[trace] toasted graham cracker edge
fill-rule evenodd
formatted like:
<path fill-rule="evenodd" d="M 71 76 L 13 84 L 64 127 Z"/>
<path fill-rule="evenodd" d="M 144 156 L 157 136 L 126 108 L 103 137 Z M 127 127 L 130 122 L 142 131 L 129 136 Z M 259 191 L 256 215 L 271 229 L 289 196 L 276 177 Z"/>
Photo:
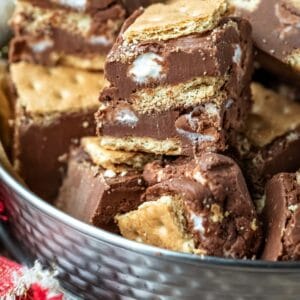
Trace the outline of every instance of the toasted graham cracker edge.
<path fill-rule="evenodd" d="M 245 133 L 248 139 L 256 146 L 263 147 L 272 142 L 276 138 L 285 134 L 297 128 L 300 124 L 300 104 L 285 98 L 285 97 L 273 91 L 268 89 L 257 83 L 252 83 L 251 87 L 254 103 L 250 114 L 246 124 L 246 129 Z"/>
<path fill-rule="evenodd" d="M 160 141 L 152 138 L 142 137 L 127 137 L 119 138 L 108 136 L 102 136 L 100 142 L 101 146 L 107 149 L 112 150 L 118 150 L 131 152 L 133 151 L 137 151 L 155 154 L 156 155 L 181 155 L 183 151 L 182 146 L 180 141 L 176 139 L 169 139 Z"/>
<path fill-rule="evenodd" d="M 111 150 L 104 148 L 101 144 L 101 137 L 86 137 L 81 139 L 81 146 L 84 150 L 89 156 L 92 160 L 94 164 L 99 165 L 105 169 L 110 170 L 119 173 L 124 172 L 130 167 L 138 170 L 142 170 L 145 164 L 157 158 L 155 155 L 146 153 L 138 152 L 132 152 L 116 150 Z"/>
<path fill-rule="evenodd" d="M 105 83 L 105 81 L 103 73 L 94 73 L 67 67 L 45 67 L 24 62 L 10 65 L 11 78 L 18 94 L 17 107 L 25 109 L 27 113 L 34 115 L 46 115 L 65 112 L 84 110 L 98 106 L 98 97 Z"/>
<path fill-rule="evenodd" d="M 228 9 L 228 2 L 225 0 L 181 0 L 168 4 L 155 4 L 145 9 L 143 14 L 137 18 L 133 24 L 124 32 L 123 37 L 126 43 L 135 43 L 143 41 L 156 40 L 167 40 L 194 33 L 201 33 L 212 29 L 217 26 L 222 16 L 224 16 Z"/>

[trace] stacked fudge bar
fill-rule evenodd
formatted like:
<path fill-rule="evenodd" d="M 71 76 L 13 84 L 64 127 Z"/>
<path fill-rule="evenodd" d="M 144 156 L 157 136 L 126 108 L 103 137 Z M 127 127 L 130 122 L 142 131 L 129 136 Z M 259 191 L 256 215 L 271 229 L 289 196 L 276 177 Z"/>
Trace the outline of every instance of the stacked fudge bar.
<path fill-rule="evenodd" d="M 149 5 L 152 1 L 135 1 L 129 8 L 128 3 L 112 0 L 84 0 L 76 1 L 54 0 L 18 0 L 14 13 L 10 22 L 14 35 L 10 45 L 9 54 L 11 65 L 11 95 L 15 100 L 14 164 L 31 190 L 44 199 L 51 201 L 56 198 L 64 174 L 66 158 L 70 145 L 77 144 L 82 136 L 92 136 L 96 133 L 94 115 L 98 107 L 98 95 L 104 84 L 104 76 L 102 72 L 107 54 L 111 48 L 129 11 L 141 5 Z"/>
<path fill-rule="evenodd" d="M 224 151 L 233 140 L 237 131 L 241 130 L 251 103 L 249 85 L 252 72 L 252 54 L 251 31 L 248 22 L 240 19 L 227 17 L 227 1 L 192 1 L 178 1 L 170 5 L 158 4 L 151 6 L 147 9 L 138 11 L 127 20 L 106 62 L 105 73 L 110 85 L 101 95 L 101 107 L 97 115 L 98 131 L 101 138 L 101 145 L 112 150 L 140 151 L 168 155 L 190 155 L 204 151 Z"/>
<path fill-rule="evenodd" d="M 268 183 L 266 187 L 266 204 L 263 212 L 265 221 L 265 228 L 266 236 L 265 247 L 262 255 L 262 259 L 274 261 L 281 260 L 300 260 L 300 242 L 299 238 L 300 216 L 300 172 L 294 173 L 280 173 L 274 176 Z"/>
<path fill-rule="evenodd" d="M 116 42 L 108 56 L 105 68 L 105 75 L 109 83 L 100 96 L 101 105 L 96 117 L 99 137 L 82 139 L 80 147 L 73 149 L 69 163 L 68 173 L 63 183 L 57 203 L 63 210 L 84 221 L 115 232 L 119 230 L 127 238 L 173 250 L 199 254 L 213 255 L 236 258 L 254 257 L 260 247 L 261 237 L 260 223 L 240 168 L 232 159 L 212 152 L 224 152 L 236 139 L 237 133 L 243 129 L 251 104 L 250 86 L 253 62 L 252 57 L 251 28 L 246 20 L 229 17 L 227 1 L 178 0 L 167 4 L 155 4 L 145 9 L 138 10 L 126 21 Z"/>
<path fill-rule="evenodd" d="M 24 61 L 51 66 L 61 64 L 85 69 L 102 70 L 105 62 L 106 56 L 113 44 L 121 26 L 125 18 L 125 10 L 117 1 L 109 0 L 96 1 L 92 0 L 80 1 L 40 0 L 23 0 L 17 2 L 16 9 L 12 18 L 11 23 L 15 36 L 11 42 L 10 51 L 10 58 L 12 62 Z"/>
<path fill-rule="evenodd" d="M 86 137 L 81 140 L 80 146 L 71 150 L 68 166 L 67 174 L 60 191 L 56 204 L 59 208 L 71 215 L 83 221 L 107 230 L 114 232 L 119 232 L 118 228 L 114 221 L 114 217 L 120 213 L 126 213 L 137 208 L 142 203 L 141 196 L 146 189 L 146 185 L 142 175 L 144 165 L 156 159 L 152 154 L 132 152 L 116 151 L 108 150 L 100 146 L 99 138 L 95 137 Z"/>
<path fill-rule="evenodd" d="M 173 250 L 204 255 L 210 255 L 234 258 L 252 258 L 259 249 L 261 241 L 261 232 L 255 209 L 241 171 L 236 163 L 228 157 L 214 153 L 204 153 L 195 159 L 187 161 L 180 159 L 174 162 L 154 162 L 147 165 L 144 171 L 144 179 L 150 185 L 143 197 L 144 202 L 137 210 L 121 215 L 116 216 L 116 220 L 123 236 L 130 239 Z"/>
<path fill-rule="evenodd" d="M 63 169 L 65 157 L 69 150 L 70 145 L 77 142 L 80 137 L 95 134 L 94 114 L 98 106 L 97 96 L 104 83 L 100 73 L 91 73 L 77 69 L 65 67 L 46 67 L 25 62 L 21 62 L 10 65 L 12 91 L 15 104 L 14 163 L 16 169 L 20 173 L 31 190 L 47 201 L 53 200 L 56 196 L 63 177 Z"/>
<path fill-rule="evenodd" d="M 292 82 L 299 87 L 300 71 L 300 29 L 299 25 L 300 21 L 300 2 L 296 0 L 230 0 L 235 15 L 240 16 L 249 20 L 253 29 L 253 40 L 258 52 L 257 60 L 262 66 L 278 75 L 280 78 L 284 78 Z"/>

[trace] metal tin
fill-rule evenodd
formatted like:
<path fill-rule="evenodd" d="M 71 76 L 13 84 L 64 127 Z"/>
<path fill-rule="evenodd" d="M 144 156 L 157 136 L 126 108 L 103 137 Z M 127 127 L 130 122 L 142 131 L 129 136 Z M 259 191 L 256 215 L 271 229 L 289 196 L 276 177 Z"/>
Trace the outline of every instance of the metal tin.
<path fill-rule="evenodd" d="M 164 250 L 130 241 L 83 223 L 67 215 L 48 204 L 34 195 L 19 184 L 0 166 L 0 196 L 5 201 L 9 215 L 12 235 L 26 254 L 30 257 L 31 261 L 37 258 L 47 264 L 55 264 L 60 272 L 60 278 L 64 287 L 74 294 L 87 299 L 199 299 L 203 300 L 224 299 L 236 300 L 249 299 L 298 299 L 300 294 L 300 262 L 273 263 L 260 261 L 240 260 L 233 260 L 210 257 L 203 257 Z"/>

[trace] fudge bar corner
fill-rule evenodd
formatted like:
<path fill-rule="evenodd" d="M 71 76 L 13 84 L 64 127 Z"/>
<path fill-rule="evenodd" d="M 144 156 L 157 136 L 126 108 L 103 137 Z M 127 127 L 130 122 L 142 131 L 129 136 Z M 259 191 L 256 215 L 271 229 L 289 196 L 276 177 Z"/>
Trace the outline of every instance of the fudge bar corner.
<path fill-rule="evenodd" d="M 141 201 L 141 195 L 145 192 L 146 184 L 142 176 L 144 164 L 158 158 L 151 154 L 108 150 L 100 146 L 100 137 L 83 137 L 81 141 L 80 145 L 72 148 L 68 163 L 68 170 L 59 193 L 56 203 L 56 206 L 72 216 L 80 220 L 115 233 L 119 232 L 118 228 L 114 220 L 115 215 L 122 213 L 126 213 L 137 208 Z"/>
<path fill-rule="evenodd" d="M 62 178 L 64 167 L 64 161 L 70 145 L 77 142 L 80 137 L 95 134 L 94 114 L 98 107 L 98 96 L 103 84 L 103 78 L 101 73 L 92 73 L 67 67 L 45 67 L 24 62 L 19 62 L 10 66 L 12 92 L 15 98 L 14 166 L 20 173 L 31 190 L 44 199 L 51 201 L 56 197 Z"/>
<path fill-rule="evenodd" d="M 97 117 L 99 135 L 103 137 L 102 142 L 107 148 L 128 150 L 137 149 L 141 151 L 173 155 L 191 155 L 195 147 L 199 152 L 204 149 L 214 151 L 225 151 L 229 142 L 243 126 L 250 106 L 250 92 L 249 87 L 252 70 L 252 53 L 251 28 L 247 21 L 237 18 L 228 17 L 227 1 L 192 1 L 179 1 L 169 4 L 156 4 L 135 13 L 126 21 L 118 38 L 107 59 L 105 70 L 110 86 L 103 91 L 101 98 L 102 104 Z M 194 26 L 186 26 L 188 21 Z"/>

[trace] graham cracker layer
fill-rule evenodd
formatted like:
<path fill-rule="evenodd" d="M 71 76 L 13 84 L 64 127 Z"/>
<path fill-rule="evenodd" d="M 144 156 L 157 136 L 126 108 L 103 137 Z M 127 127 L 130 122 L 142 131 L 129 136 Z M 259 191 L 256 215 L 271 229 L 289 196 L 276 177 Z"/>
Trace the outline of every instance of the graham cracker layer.
<path fill-rule="evenodd" d="M 255 11 L 258 7 L 262 0 L 229 0 L 229 4 L 232 5 L 233 9 L 237 8 L 245 10 L 251 12 Z"/>
<path fill-rule="evenodd" d="M 138 90 L 132 97 L 132 107 L 138 112 L 144 114 L 149 113 L 166 111 L 173 108 L 184 107 L 188 108 L 194 106 L 205 103 L 213 99 L 217 102 L 224 100 L 225 94 L 220 88 L 226 83 L 226 77 L 198 77 L 189 81 L 175 85 L 171 85 L 159 86 L 155 88 L 146 88 Z"/>
<path fill-rule="evenodd" d="M 71 12 L 66 13 L 66 11 L 62 9 L 47 9 L 38 7 L 31 4 L 27 2 L 17 1 L 16 9 L 11 20 L 11 24 L 15 26 L 20 26 L 24 28 L 27 33 L 38 33 L 41 28 L 45 28 L 49 24 L 54 27 L 58 27 L 67 31 L 79 34 L 86 36 L 89 32 L 91 28 L 92 22 L 91 16 L 87 14 L 76 12 Z"/>
<path fill-rule="evenodd" d="M 226 14 L 228 6 L 225 0 L 181 0 L 168 4 L 156 4 L 146 8 L 142 15 L 138 17 L 132 25 L 127 29 L 123 35 L 125 41 L 129 43 L 153 40 L 167 40 L 194 33 L 201 33 L 213 29 L 219 22 L 222 16 Z"/>
<path fill-rule="evenodd" d="M 96 54 L 97 55 L 92 54 L 87 57 L 78 57 L 74 55 L 66 54 L 62 53 L 58 53 L 54 50 L 51 54 L 51 62 L 54 64 L 63 65 L 86 70 L 92 70 L 96 71 L 99 70 L 103 70 L 105 65 L 106 55 Z"/>
<path fill-rule="evenodd" d="M 270 143 L 276 138 L 297 128 L 300 124 L 300 104 L 285 98 L 283 96 L 265 88 L 261 85 L 257 83 L 253 83 L 251 87 L 253 96 L 254 104 L 246 126 L 246 135 L 254 145 L 262 147 Z"/>
<path fill-rule="evenodd" d="M 176 139 L 169 139 L 162 141 L 157 140 L 152 138 L 142 137 L 127 137 L 121 138 L 106 136 L 102 136 L 100 141 L 100 145 L 104 148 L 112 150 L 118 150 L 130 152 L 139 151 L 149 153 L 153 153 L 156 155 L 180 155 L 182 152 L 181 142 Z"/>
<path fill-rule="evenodd" d="M 97 137 L 86 137 L 81 140 L 81 145 L 86 153 L 87 153 L 93 162 L 93 163 L 102 167 L 105 169 L 114 171 L 120 173 L 127 170 L 124 166 L 132 167 L 134 169 L 142 170 L 145 164 L 155 159 L 155 156 L 150 154 L 145 153 L 133 152 L 120 151 L 108 150 L 101 146 L 101 138 Z"/>
<path fill-rule="evenodd" d="M 96 107 L 98 106 L 98 99 L 99 93 L 103 87 L 105 81 L 103 73 L 93 73 L 67 67 L 44 67 L 42 66 L 21 62 L 11 65 L 10 68 L 12 81 L 18 95 L 18 107 L 25 109 L 29 113 L 39 115 L 45 115 L 50 113 L 65 112 L 69 112 Z"/>

